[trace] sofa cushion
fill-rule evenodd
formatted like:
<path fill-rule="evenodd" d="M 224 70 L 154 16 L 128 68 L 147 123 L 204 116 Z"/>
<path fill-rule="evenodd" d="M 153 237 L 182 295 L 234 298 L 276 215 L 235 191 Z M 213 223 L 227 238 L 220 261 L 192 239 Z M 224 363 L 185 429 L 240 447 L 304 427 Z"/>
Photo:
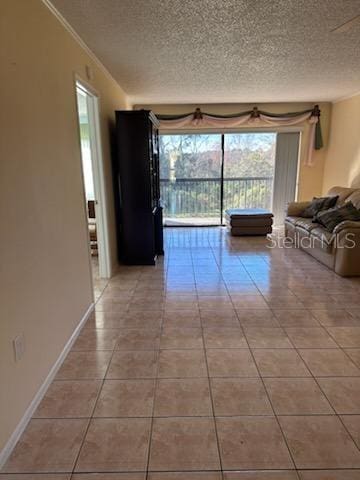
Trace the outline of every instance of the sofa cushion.
<path fill-rule="evenodd" d="M 344 205 L 329 209 L 325 211 L 321 211 L 316 215 L 315 220 L 326 228 L 329 232 L 333 232 L 334 228 L 340 223 L 346 220 L 356 221 L 360 221 L 360 211 L 350 202 L 344 203 Z"/>
<path fill-rule="evenodd" d="M 333 196 L 323 197 L 314 197 L 310 204 L 305 208 L 301 215 L 302 217 L 307 218 L 313 218 L 319 211 L 328 209 L 334 207 L 338 199 L 337 195 Z"/>
<path fill-rule="evenodd" d="M 296 216 L 287 216 L 285 219 L 285 224 L 286 222 L 291 224 L 295 226 L 297 222 L 297 221 L 302 219 L 302 217 Z"/>
<path fill-rule="evenodd" d="M 330 232 L 323 227 L 322 226 L 318 226 L 312 230 L 311 233 L 311 238 L 315 239 L 318 241 L 314 241 L 314 246 L 318 247 L 327 252 L 331 252 L 333 245 L 335 237 L 335 235 Z"/>
<path fill-rule="evenodd" d="M 333 186 L 327 193 L 328 196 L 336 196 L 337 194 L 338 198 L 337 205 L 342 205 L 347 201 L 349 196 L 355 192 L 360 190 L 359 188 L 350 188 L 337 186 Z"/>
<path fill-rule="evenodd" d="M 312 219 L 299 217 L 295 224 L 296 228 L 301 228 L 306 231 L 310 233 L 314 228 L 318 227 L 318 225 L 313 223 Z"/>
<path fill-rule="evenodd" d="M 360 189 L 355 190 L 352 194 L 348 196 L 347 201 L 352 202 L 354 206 L 358 209 L 360 209 Z"/>
<path fill-rule="evenodd" d="M 285 218 L 285 223 L 291 224 L 292 226 L 296 227 L 300 227 L 308 232 L 309 232 L 313 229 L 319 226 L 318 224 L 314 224 L 312 220 L 313 219 L 293 216 L 289 216 Z"/>

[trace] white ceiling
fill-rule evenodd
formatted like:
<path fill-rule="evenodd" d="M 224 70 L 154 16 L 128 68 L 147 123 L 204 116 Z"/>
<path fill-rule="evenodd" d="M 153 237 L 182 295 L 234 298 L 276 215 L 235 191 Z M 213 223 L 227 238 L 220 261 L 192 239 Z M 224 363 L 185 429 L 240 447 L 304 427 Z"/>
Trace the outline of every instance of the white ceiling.
<path fill-rule="evenodd" d="M 347 31 L 335 33 L 329 31 L 360 13 L 360 0 L 51 0 L 53 4 L 119 83 L 134 103 L 218 103 L 298 101 L 327 101 L 350 95 L 360 90 L 360 21 Z"/>

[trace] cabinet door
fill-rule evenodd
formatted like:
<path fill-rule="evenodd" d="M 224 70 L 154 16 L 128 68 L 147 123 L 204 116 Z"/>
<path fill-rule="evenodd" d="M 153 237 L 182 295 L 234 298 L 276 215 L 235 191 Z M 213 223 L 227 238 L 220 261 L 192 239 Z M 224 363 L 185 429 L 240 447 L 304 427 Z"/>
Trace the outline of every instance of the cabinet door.
<path fill-rule="evenodd" d="M 159 147 L 158 130 L 154 128 L 153 129 L 153 145 L 154 159 L 155 177 L 154 175 L 155 189 L 156 195 L 157 205 L 159 205 L 160 195 L 160 174 L 159 153 Z"/>
<path fill-rule="evenodd" d="M 150 172 L 152 204 L 152 207 L 155 208 L 159 206 L 160 193 L 159 176 L 159 156 L 158 135 L 157 130 L 151 122 L 149 139 L 150 153 L 149 157 L 150 161 Z"/>

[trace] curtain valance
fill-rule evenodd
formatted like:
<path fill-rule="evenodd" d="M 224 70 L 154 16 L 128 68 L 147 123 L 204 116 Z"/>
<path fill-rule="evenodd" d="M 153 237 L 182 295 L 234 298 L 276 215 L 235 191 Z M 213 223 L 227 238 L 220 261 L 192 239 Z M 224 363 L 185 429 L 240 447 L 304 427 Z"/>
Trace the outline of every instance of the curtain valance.
<path fill-rule="evenodd" d="M 250 110 L 236 114 L 224 115 L 217 115 L 201 112 L 200 107 L 191 113 L 180 115 L 156 115 L 160 122 L 160 130 L 179 129 L 190 127 L 199 128 L 235 128 L 246 125 L 254 127 L 267 127 L 272 126 L 276 127 L 283 126 L 292 126 L 307 122 L 310 126 L 309 135 L 309 141 L 305 160 L 305 164 L 310 166 L 313 165 L 313 150 L 321 149 L 323 145 L 320 121 L 320 110 L 317 104 L 314 108 L 298 112 L 291 112 L 282 114 L 276 113 L 271 113 L 260 110 L 256 107 Z"/>

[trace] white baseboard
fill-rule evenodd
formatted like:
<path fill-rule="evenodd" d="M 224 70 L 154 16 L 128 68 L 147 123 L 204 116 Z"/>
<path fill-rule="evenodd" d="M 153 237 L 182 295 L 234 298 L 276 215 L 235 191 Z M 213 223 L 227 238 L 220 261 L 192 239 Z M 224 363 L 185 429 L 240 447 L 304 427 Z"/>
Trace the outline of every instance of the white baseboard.
<path fill-rule="evenodd" d="M 94 309 L 94 302 L 89 307 L 67 342 L 64 348 L 55 363 L 52 367 L 43 383 L 29 405 L 20 421 L 2 450 L 0 452 L 0 470 L 7 460 L 34 413 L 62 364 L 85 323 Z"/>

